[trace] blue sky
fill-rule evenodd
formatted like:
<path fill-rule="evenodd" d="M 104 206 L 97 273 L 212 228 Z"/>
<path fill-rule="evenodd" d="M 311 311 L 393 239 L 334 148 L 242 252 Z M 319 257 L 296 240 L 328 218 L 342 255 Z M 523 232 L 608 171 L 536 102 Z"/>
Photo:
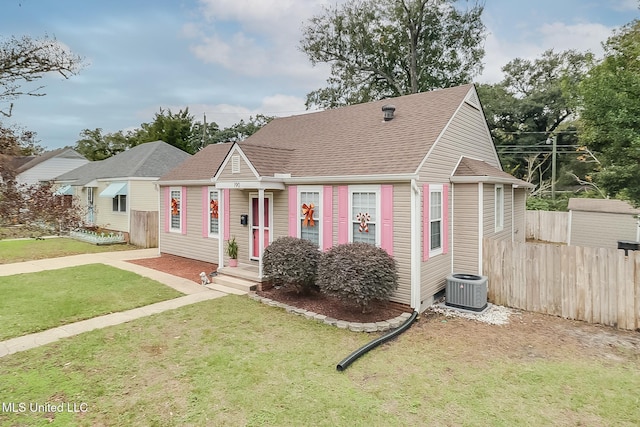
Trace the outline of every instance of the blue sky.
<path fill-rule="evenodd" d="M 199 121 L 206 112 L 208 122 L 214 121 L 224 127 L 259 113 L 286 116 L 303 113 L 305 94 L 322 86 L 329 75 L 327 66 L 312 66 L 298 48 L 303 22 L 321 12 L 323 4 L 335 4 L 335 0 L 58 0 L 5 0 L 0 18 L 0 37 L 48 34 L 86 58 L 88 65 L 79 75 L 67 80 L 50 75 L 38 83 L 46 85 L 44 97 L 23 97 L 16 100 L 11 121 L 37 132 L 41 144 L 49 149 L 75 144 L 82 129 L 102 128 L 105 133 L 136 128 L 143 122 L 150 122 L 161 106 L 176 111 L 187 106 Z M 601 43 L 617 28 L 640 16 L 637 0 L 486 0 L 483 18 L 489 34 L 486 41 L 485 71 L 476 81 L 494 83 L 502 79 L 500 68 L 515 57 L 535 58 L 547 49 L 563 50 L 567 49 L 590 50 L 598 56 L 602 54 Z"/>

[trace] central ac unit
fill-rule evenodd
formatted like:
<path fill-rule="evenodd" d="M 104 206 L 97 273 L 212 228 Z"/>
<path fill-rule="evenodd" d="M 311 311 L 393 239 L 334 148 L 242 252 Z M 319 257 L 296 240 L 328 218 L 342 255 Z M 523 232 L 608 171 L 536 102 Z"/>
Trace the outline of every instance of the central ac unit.
<path fill-rule="evenodd" d="M 470 274 L 450 274 L 446 280 L 446 297 L 445 305 L 473 311 L 483 311 L 487 306 L 487 277 Z"/>

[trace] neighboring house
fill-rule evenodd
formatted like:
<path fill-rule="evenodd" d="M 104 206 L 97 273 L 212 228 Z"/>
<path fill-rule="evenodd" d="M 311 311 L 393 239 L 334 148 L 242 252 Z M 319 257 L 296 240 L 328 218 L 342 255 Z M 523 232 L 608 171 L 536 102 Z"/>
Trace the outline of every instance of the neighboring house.
<path fill-rule="evenodd" d="M 640 223 L 638 219 L 640 209 L 635 209 L 628 203 L 624 201 L 611 199 L 601 199 L 571 198 L 568 205 L 569 213 L 569 245 L 618 249 L 618 241 L 640 241 Z"/>
<path fill-rule="evenodd" d="M 58 194 L 71 194 L 86 210 L 86 222 L 111 230 L 131 233 L 132 212 L 158 212 L 158 191 L 155 181 L 191 156 L 187 153 L 162 141 L 157 141 L 141 144 L 107 159 L 90 163 L 57 177 L 55 181 L 59 185 Z"/>
<path fill-rule="evenodd" d="M 248 277 L 245 272 L 252 272 L 254 281 L 262 280 L 262 255 L 265 247 L 280 236 L 295 236 L 310 240 L 323 250 L 342 243 L 361 241 L 377 245 L 395 258 L 399 273 L 399 286 L 391 300 L 422 310 L 432 303 L 434 295 L 445 287 L 446 276 L 452 272 L 482 273 L 482 237 L 524 241 L 525 191 L 531 185 L 502 172 L 474 85 L 456 87 L 274 120 L 243 142 L 208 147 L 160 179 L 160 251 L 220 264 L 217 280 L 229 275 Z M 238 241 L 240 269 L 229 268 L 224 243 L 233 236 Z"/>
<path fill-rule="evenodd" d="M 18 157 L 14 159 L 13 164 L 16 168 L 16 182 L 20 185 L 30 185 L 52 181 L 60 175 L 73 170 L 90 162 L 83 156 L 70 148 L 61 148 L 55 150 L 49 151 L 37 156 Z"/>

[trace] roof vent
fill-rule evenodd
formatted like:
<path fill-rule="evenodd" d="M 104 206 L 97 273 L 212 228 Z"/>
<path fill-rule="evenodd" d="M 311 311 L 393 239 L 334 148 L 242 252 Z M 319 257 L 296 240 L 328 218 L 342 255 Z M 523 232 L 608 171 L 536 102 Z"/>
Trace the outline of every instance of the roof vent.
<path fill-rule="evenodd" d="M 384 114 L 384 121 L 388 121 L 392 120 L 394 116 L 395 106 L 390 104 L 387 104 L 382 106 L 382 110 Z"/>

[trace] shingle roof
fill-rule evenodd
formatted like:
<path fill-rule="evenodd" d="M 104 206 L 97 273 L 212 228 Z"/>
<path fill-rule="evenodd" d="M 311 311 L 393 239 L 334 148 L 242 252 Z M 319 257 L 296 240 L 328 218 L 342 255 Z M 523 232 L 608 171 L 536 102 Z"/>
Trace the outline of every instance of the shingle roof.
<path fill-rule="evenodd" d="M 95 179 L 137 177 L 160 177 L 190 157 L 189 154 L 163 141 L 156 141 L 142 144 L 101 161 L 92 162 L 75 169 L 56 178 L 56 181 L 62 181 L 69 182 L 73 185 L 84 185 Z"/>
<path fill-rule="evenodd" d="M 16 162 L 21 164 L 16 168 L 16 173 L 21 173 L 32 168 L 37 165 L 47 160 L 57 157 L 65 158 L 86 159 L 86 158 L 71 148 L 67 147 L 62 148 L 45 152 L 40 155 L 36 156 L 31 156 L 27 157 L 27 161 L 23 163 L 22 162 L 24 158 L 18 158 L 21 160 L 16 160 Z"/>
<path fill-rule="evenodd" d="M 636 209 L 627 202 L 625 201 L 613 199 L 600 199 L 578 198 L 570 198 L 568 206 L 568 210 L 584 211 L 606 213 L 614 213 L 634 215 L 640 214 L 640 209 Z"/>
<path fill-rule="evenodd" d="M 245 141 L 238 143 L 261 176 L 271 175 L 275 172 L 288 173 L 295 177 L 306 176 L 337 176 L 415 173 L 427 153 L 473 86 L 469 84 L 461 86 L 307 114 L 275 119 Z M 386 104 L 393 104 L 396 108 L 393 120 L 383 121 L 382 106 Z"/>
<path fill-rule="evenodd" d="M 460 161 L 458 166 L 454 172 L 453 177 L 483 177 L 494 178 L 502 181 L 506 180 L 516 185 L 526 187 L 532 187 L 533 185 L 525 181 L 518 179 L 507 173 L 483 161 L 466 157 L 463 157 Z"/>
<path fill-rule="evenodd" d="M 209 180 L 214 176 L 233 144 L 231 143 L 224 143 L 222 144 L 210 144 L 161 177 L 159 181 L 196 180 Z"/>

